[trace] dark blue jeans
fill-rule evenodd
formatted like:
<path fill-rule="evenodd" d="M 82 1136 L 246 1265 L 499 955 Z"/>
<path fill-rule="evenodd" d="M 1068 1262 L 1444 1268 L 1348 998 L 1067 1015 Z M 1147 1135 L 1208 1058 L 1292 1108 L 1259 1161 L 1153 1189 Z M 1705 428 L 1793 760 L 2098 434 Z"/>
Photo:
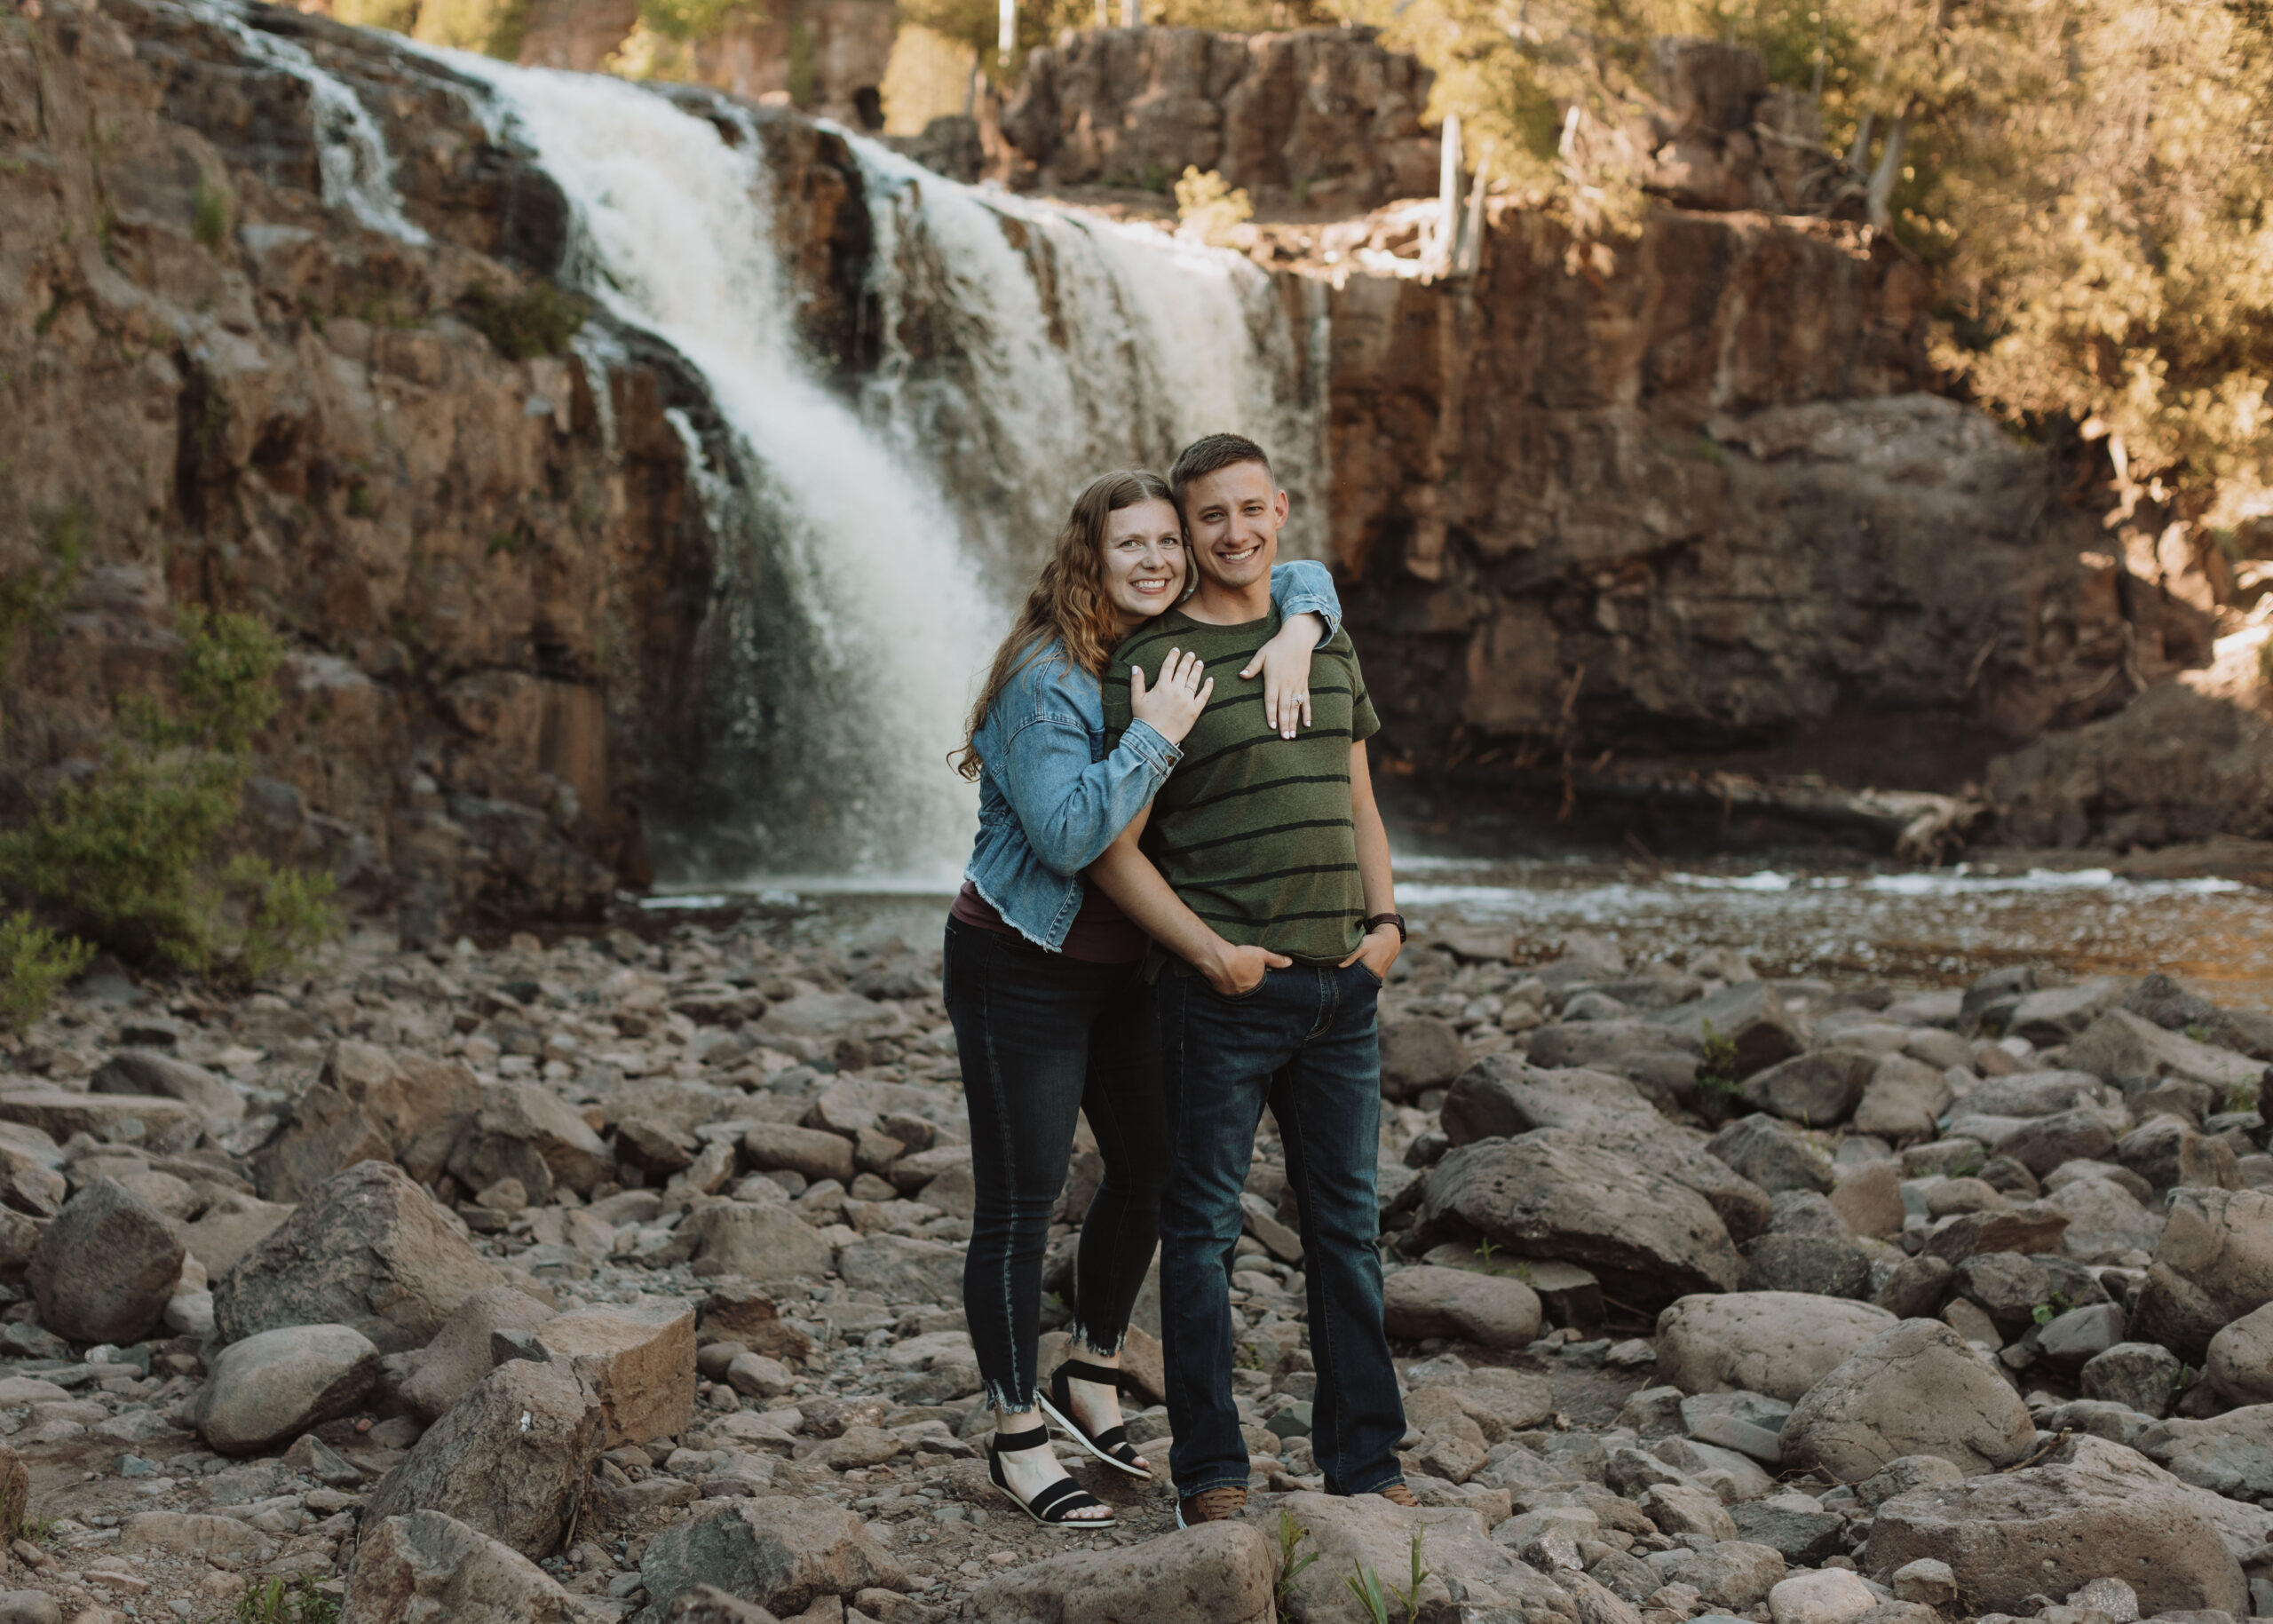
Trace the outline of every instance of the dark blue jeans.
<path fill-rule="evenodd" d="M 950 921 L 945 930 L 945 1001 L 956 1037 L 970 1121 L 976 1204 L 963 1283 L 970 1335 L 988 1398 L 1007 1413 L 1034 1410 L 1041 1280 L 1051 1212 L 1065 1184 L 1077 1115 L 1087 1114 L 1105 1167 L 1101 1185 L 1081 1223 L 1073 1333 L 1078 1347 L 1117 1354 L 1156 1247 L 1159 1192 L 1166 1156 L 1152 998 L 1136 963 L 1101 965 L 1049 953 L 1017 936 Z"/>
<path fill-rule="evenodd" d="M 1226 998 L 1198 975 L 1161 974 L 1158 985 L 1162 1068 L 1171 1144 L 1168 1180 L 1161 1199 L 1161 1295 L 1174 1479 L 1180 1497 L 1248 1481 L 1248 1457 L 1232 1391 L 1235 1327 L 1228 1294 L 1233 1249 L 1244 1227 L 1240 1200 L 1263 1108 L 1269 1104 L 1282 1135 L 1303 1240 L 1310 1343 L 1318 1376 L 1311 1439 L 1329 1493 L 1364 1494 L 1403 1480 L 1395 1449 L 1406 1427 L 1384 1328 L 1376 1185 L 1381 1098 L 1376 1009 L 1380 982 L 1365 966 L 1273 969 L 1253 992 Z"/>

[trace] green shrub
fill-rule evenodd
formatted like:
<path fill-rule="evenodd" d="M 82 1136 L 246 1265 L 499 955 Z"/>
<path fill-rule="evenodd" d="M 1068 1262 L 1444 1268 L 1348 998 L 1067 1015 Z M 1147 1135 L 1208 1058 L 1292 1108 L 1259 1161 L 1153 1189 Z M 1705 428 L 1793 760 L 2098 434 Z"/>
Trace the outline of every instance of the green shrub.
<path fill-rule="evenodd" d="M 585 299 L 540 281 L 520 294 L 501 294 L 482 282 L 470 287 L 461 302 L 469 319 L 506 360 L 521 360 L 563 353 L 586 320 L 589 307 Z"/>
<path fill-rule="evenodd" d="M 193 200 L 194 234 L 198 242 L 210 252 L 219 254 L 226 239 L 229 222 L 229 201 L 226 192 L 201 175 L 195 188 Z"/>
<path fill-rule="evenodd" d="M 300 1573 L 289 1584 L 281 1576 L 249 1579 L 231 1616 L 231 1624 L 336 1624 L 340 1613 L 339 1604 L 316 1589 L 313 1579 Z"/>
<path fill-rule="evenodd" d="M 192 609 L 178 617 L 183 649 L 165 703 L 140 695 L 120 702 L 119 725 L 93 770 L 58 784 L 18 827 L 0 831 L 0 885 L 67 923 L 75 932 L 127 958 L 250 978 L 281 968 L 338 930 L 329 876 L 278 868 L 255 855 L 228 856 L 226 837 L 238 818 L 253 738 L 279 704 L 273 678 L 284 652 L 274 633 L 249 616 Z"/>
<path fill-rule="evenodd" d="M 44 1014 L 58 987 L 82 973 L 95 952 L 91 946 L 44 930 L 26 913 L 0 916 L 0 1030 L 20 1031 Z"/>
<path fill-rule="evenodd" d="M 0 575 L 0 679 L 6 676 L 19 633 L 28 630 L 38 633 L 52 631 L 57 613 L 71 593 L 83 559 L 87 537 L 86 510 L 74 503 L 51 522 L 39 543 L 39 557 L 28 566 Z"/>

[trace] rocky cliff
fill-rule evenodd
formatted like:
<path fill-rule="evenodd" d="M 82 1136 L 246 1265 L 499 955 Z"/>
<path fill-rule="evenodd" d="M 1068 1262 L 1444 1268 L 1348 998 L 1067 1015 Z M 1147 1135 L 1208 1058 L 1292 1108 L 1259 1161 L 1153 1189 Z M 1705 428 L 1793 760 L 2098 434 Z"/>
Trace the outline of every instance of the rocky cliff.
<path fill-rule="evenodd" d="M 329 864 L 362 900 L 398 900 L 414 937 L 484 915 L 588 915 L 649 872 L 650 835 L 701 780 L 706 741 L 703 633 L 712 596 L 713 535 L 688 479 L 689 448 L 718 432 L 709 402 L 677 357 L 593 317 L 571 352 L 531 353 L 558 296 L 543 279 L 564 252 L 564 203 L 551 182 L 485 131 L 450 74 L 368 33 L 265 6 L 245 34 L 160 0 L 114 0 L 11 20 L 0 45 L 0 416 L 12 425 L 0 492 L 0 563 L 20 569 L 60 524 L 84 528 L 89 560 L 55 635 L 18 653 L 3 747 L 12 796 L 95 752 L 116 698 L 159 680 L 179 603 L 256 607 L 294 638 L 288 709 L 266 741 L 254 805 L 279 852 Z M 809 327 L 817 349 L 845 345 L 855 313 L 840 263 L 863 239 L 838 219 L 849 197 L 841 142 L 788 120 L 780 136 Z M 350 85 L 384 134 L 411 237 L 363 226 L 322 170 L 306 79 L 269 58 L 280 40 Z"/>

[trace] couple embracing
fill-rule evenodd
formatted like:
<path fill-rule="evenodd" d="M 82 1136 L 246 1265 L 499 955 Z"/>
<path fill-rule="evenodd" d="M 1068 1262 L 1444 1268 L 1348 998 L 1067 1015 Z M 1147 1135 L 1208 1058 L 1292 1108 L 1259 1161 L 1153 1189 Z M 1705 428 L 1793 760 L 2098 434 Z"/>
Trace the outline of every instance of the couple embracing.
<path fill-rule="evenodd" d="M 1112 1509 L 1073 1484 L 1049 1448 L 1049 1422 L 1111 1468 L 1150 1477 L 1120 1418 L 1120 1348 L 1158 1242 L 1173 1475 L 1182 1525 L 1240 1513 L 1250 1467 L 1232 1388 L 1236 1327 L 1228 1287 L 1255 1136 L 1266 1104 L 1279 1123 L 1299 1214 L 1316 1394 L 1311 1439 L 1327 1491 L 1413 1502 L 1394 1451 L 1406 1426 L 1383 1327 L 1375 1188 L 1380 1103 L 1376 999 L 1406 934 L 1394 908 L 1387 836 L 1372 793 L 1364 741 L 1379 728 L 1328 574 L 1318 564 L 1274 565 L 1289 503 L 1260 446 L 1222 433 L 1188 446 L 1164 480 L 1142 470 L 1105 475 L 1081 493 L 978 700 L 959 768 L 981 784 L 980 834 L 946 931 L 945 992 L 966 1089 L 978 1200 L 963 1285 L 970 1330 L 997 1424 L 989 1465 L 994 1481 L 1041 1523 L 1085 1529 L 1111 1525 Z M 1049 1374 L 1035 1369 L 1042 1255 L 1080 1113 L 1089 1118 L 1105 1169 L 1077 1244 L 1071 1359 Z"/>

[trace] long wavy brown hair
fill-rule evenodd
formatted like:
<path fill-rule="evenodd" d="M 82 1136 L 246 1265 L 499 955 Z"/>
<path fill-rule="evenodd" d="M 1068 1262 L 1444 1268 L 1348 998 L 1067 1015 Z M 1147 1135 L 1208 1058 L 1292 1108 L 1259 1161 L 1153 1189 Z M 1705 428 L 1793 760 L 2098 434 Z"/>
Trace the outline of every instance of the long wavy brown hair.
<path fill-rule="evenodd" d="M 1001 690 L 1019 671 L 1057 644 L 1072 662 L 1101 677 L 1121 635 L 1120 617 L 1107 593 L 1103 552 L 1110 514 L 1150 500 L 1175 503 L 1168 481 L 1146 469 L 1112 471 L 1093 480 L 1079 495 L 1012 629 L 999 647 L 969 718 L 963 745 L 948 758 L 963 779 L 977 780 L 983 768 L 974 741 Z"/>

